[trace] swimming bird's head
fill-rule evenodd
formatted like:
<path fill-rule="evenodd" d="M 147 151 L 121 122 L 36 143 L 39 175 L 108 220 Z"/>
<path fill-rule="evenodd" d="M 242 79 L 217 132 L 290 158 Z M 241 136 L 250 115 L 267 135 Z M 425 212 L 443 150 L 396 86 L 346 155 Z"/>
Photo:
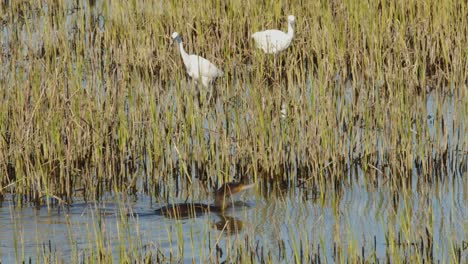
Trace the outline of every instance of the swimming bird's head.
<path fill-rule="evenodd" d="M 232 183 L 227 183 L 222 185 L 214 194 L 215 194 L 215 206 L 222 210 L 223 210 L 229 205 L 225 202 L 229 202 L 231 200 L 231 196 L 244 190 L 251 188 L 255 186 L 255 184 L 250 184 L 238 183 L 230 182 Z"/>
<path fill-rule="evenodd" d="M 289 15 L 288 18 L 288 22 L 293 25 L 295 24 L 295 16 L 291 15 Z"/>

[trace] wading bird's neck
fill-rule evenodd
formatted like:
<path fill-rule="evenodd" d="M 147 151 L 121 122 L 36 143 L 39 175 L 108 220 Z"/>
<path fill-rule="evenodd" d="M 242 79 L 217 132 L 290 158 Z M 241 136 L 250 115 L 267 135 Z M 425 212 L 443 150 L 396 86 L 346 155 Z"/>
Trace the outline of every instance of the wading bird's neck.
<path fill-rule="evenodd" d="M 294 35 L 294 27 L 292 23 L 293 22 L 288 22 L 288 32 L 287 34 L 290 39 L 292 39 Z"/>
<path fill-rule="evenodd" d="M 178 43 L 181 55 L 184 63 L 187 68 L 191 67 L 190 66 L 189 60 L 189 56 L 185 50 L 183 46 L 182 40 L 179 36 L 176 40 Z"/>

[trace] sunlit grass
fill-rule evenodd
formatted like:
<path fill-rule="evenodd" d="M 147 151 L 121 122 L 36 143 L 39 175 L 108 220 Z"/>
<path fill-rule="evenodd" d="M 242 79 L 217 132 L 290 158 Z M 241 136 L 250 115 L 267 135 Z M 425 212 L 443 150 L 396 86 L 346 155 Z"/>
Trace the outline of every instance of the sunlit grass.
<path fill-rule="evenodd" d="M 414 157 L 411 147 L 413 143 L 409 128 L 415 123 L 418 129 L 416 147 L 422 161 L 431 155 L 424 135 L 428 133 L 423 124 L 426 116 L 418 98 L 426 96 L 426 91 L 433 89 L 445 94 L 453 85 L 461 96 L 466 89 L 466 50 L 462 44 L 466 42 L 466 36 L 460 34 L 466 26 L 466 3 L 387 2 L 357 3 L 314 2 L 302 6 L 295 2 L 246 3 L 243 9 L 236 9 L 237 4 L 206 1 L 201 5 L 191 2 L 155 3 L 118 1 L 74 4 L 63 1 L 56 5 L 45 3 L 11 4 L 18 13 L 5 9 L 6 54 L 8 59 L 3 66 L 1 115 L 2 153 L 2 192 L 14 190 L 29 196 L 33 200 L 43 196 L 55 196 L 67 201 L 84 188 L 83 196 L 92 200 L 117 186 L 121 191 L 134 192 L 143 189 L 149 192 L 176 171 L 187 178 L 207 176 L 217 181 L 228 180 L 230 167 L 240 162 L 258 179 L 259 172 L 266 177 L 279 178 L 283 170 L 293 165 L 319 173 L 324 169 L 332 169 L 331 178 L 339 180 L 336 166 L 360 156 L 371 165 L 376 163 L 375 144 L 377 135 L 381 136 L 385 160 L 390 166 L 391 175 L 402 175 L 411 167 Z M 178 53 L 169 36 L 172 31 L 181 32 L 188 50 L 206 57 L 222 67 L 227 74 L 217 82 L 218 96 L 213 104 L 197 100 L 192 82 L 187 79 Z M 283 28 L 286 14 L 293 14 L 298 18 L 293 46 L 275 57 L 265 55 L 253 46 L 249 36 L 256 30 L 267 28 Z M 288 108 L 287 118 L 283 120 L 279 113 L 283 103 Z M 447 147 L 443 142 L 434 142 L 439 154 Z M 197 175 L 193 163 L 203 170 L 203 175 Z M 465 101 L 456 101 L 458 107 L 467 108 Z"/>
<path fill-rule="evenodd" d="M 453 99 L 454 120 L 463 120 L 468 110 L 467 96 L 468 40 L 468 7 L 465 1 L 442 2 L 420 1 L 308 1 L 202 1 L 50 1 L 11 1 L 1 7 L 2 42 L 0 86 L 0 201 L 7 194 L 13 194 L 18 207 L 30 202 L 50 207 L 72 203 L 78 197 L 94 202 L 109 192 L 129 194 L 144 193 L 154 197 L 174 198 L 167 189 L 176 177 L 192 184 L 197 178 L 209 187 L 244 176 L 255 182 L 272 179 L 295 186 L 301 183 L 318 190 L 318 201 L 325 204 L 327 188 L 347 181 L 347 173 L 358 163 L 372 185 L 381 178 L 394 190 L 400 190 L 411 199 L 410 177 L 416 169 L 422 181 L 431 183 L 442 175 L 448 155 L 458 156 L 453 168 L 466 161 L 466 136 L 449 148 L 446 116 L 442 110 L 449 98 Z M 209 103 L 203 90 L 198 99 L 195 85 L 186 75 L 179 53 L 169 37 L 174 30 L 182 34 L 187 51 L 204 56 L 222 68 L 226 75 L 213 86 L 218 95 Z M 285 30 L 286 17 L 293 13 L 297 21 L 292 46 L 276 56 L 268 56 L 255 48 L 250 36 L 255 31 L 272 28 Z M 400 231 L 407 243 L 418 240 L 423 231 L 413 230 L 410 222 L 412 209 L 408 207 L 403 215 L 394 216 L 401 225 L 399 230 L 389 230 L 389 250 L 397 255 L 399 245 L 394 242 Z M 123 218 L 119 226 L 120 253 L 123 260 L 143 255 L 140 242 L 125 244 L 128 223 Z M 95 243 L 87 256 L 93 259 L 110 253 L 105 242 L 107 238 L 96 226 L 89 226 L 89 240 Z M 315 254 L 314 248 L 300 245 L 309 238 L 301 238 L 293 243 L 294 259 Z M 452 134 L 467 135 L 467 126 L 454 121 Z M 361 249 L 355 244 L 340 246 L 359 257 Z M 184 241 L 181 226 L 178 233 L 167 232 L 170 240 Z M 431 95 L 434 99 L 435 114 L 429 118 L 427 102 Z M 241 260 L 251 260 L 250 252 L 242 252 Z M 21 258 L 20 242 L 15 243 L 17 258 Z M 284 104 L 287 110 L 286 119 L 279 113 Z M 171 257 L 177 258 L 182 250 L 176 248 Z M 456 249 L 453 245 L 452 259 L 456 259 Z M 447 153 L 455 149 L 464 155 Z M 339 210 L 339 203 L 334 203 L 333 210 Z"/>

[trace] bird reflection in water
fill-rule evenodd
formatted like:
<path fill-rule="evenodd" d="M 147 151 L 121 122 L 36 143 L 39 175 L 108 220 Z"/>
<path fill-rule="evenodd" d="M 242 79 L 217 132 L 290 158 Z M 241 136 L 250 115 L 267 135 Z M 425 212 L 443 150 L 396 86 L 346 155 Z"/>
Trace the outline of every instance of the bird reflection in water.
<path fill-rule="evenodd" d="M 237 233 L 239 231 L 243 229 L 244 225 L 243 221 L 240 220 L 236 218 L 229 216 L 218 214 L 219 218 L 220 217 L 219 221 L 214 223 L 213 226 L 216 229 L 220 231 L 225 232 L 229 234 Z"/>

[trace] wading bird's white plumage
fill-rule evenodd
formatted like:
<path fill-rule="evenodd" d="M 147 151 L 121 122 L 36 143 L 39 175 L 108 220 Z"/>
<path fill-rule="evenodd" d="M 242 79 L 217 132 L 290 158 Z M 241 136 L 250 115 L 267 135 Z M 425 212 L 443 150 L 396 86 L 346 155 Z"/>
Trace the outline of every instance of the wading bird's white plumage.
<path fill-rule="evenodd" d="M 184 49 L 182 41 L 180 35 L 176 32 L 172 33 L 172 38 L 178 42 L 180 52 L 188 74 L 193 79 L 198 82 L 201 79 L 203 86 L 208 87 L 211 82 L 216 78 L 224 75 L 223 71 L 219 69 L 212 63 L 206 59 L 197 55 L 192 55 L 194 54 L 189 55 Z"/>
<path fill-rule="evenodd" d="M 287 33 L 277 30 L 268 30 L 254 33 L 251 37 L 253 38 L 255 42 L 257 47 L 262 49 L 266 53 L 275 54 L 289 47 L 292 41 L 294 35 L 294 31 L 295 17 L 292 15 L 288 15 L 288 31 Z"/>

